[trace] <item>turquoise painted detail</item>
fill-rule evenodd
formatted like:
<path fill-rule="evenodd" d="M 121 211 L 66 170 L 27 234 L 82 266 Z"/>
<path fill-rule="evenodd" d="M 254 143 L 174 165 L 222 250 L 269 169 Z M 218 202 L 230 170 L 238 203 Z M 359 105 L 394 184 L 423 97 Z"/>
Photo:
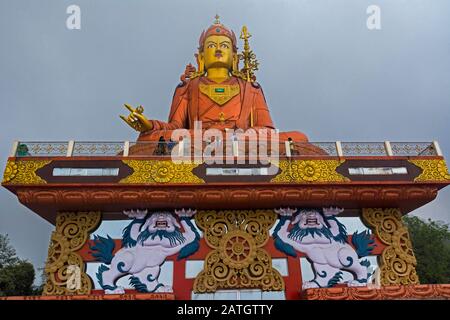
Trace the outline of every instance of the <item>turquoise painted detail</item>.
<path fill-rule="evenodd" d="M 332 216 L 328 217 L 324 217 L 325 222 L 328 224 L 328 221 L 332 220 L 336 222 L 338 227 L 338 234 L 332 238 L 334 239 L 334 240 L 341 243 L 347 243 L 348 237 L 347 238 L 347 233 L 345 225 L 340 222 L 336 217 Z"/>
<path fill-rule="evenodd" d="M 152 293 L 154 292 L 159 288 L 163 286 L 165 286 L 161 283 L 157 284 L 153 290 L 149 291 L 146 285 L 141 282 L 138 277 L 132 276 L 134 277 L 130 277 L 130 285 L 134 288 L 139 292 L 144 293 Z"/>
<path fill-rule="evenodd" d="M 190 218 L 184 217 L 182 217 L 181 220 L 185 221 L 189 226 L 191 230 L 195 233 L 195 237 L 194 241 L 193 241 L 182 248 L 179 253 L 177 257 L 177 260 L 182 260 L 180 259 L 186 258 L 198 251 L 199 247 L 200 236 L 196 229 L 192 223 Z"/>
<path fill-rule="evenodd" d="M 110 264 L 112 260 L 113 256 L 113 252 L 115 248 L 115 242 L 108 234 L 106 238 L 96 235 L 94 235 L 94 241 L 93 239 L 94 245 L 90 246 L 89 246 L 92 251 L 91 255 L 98 261 L 99 261 L 106 264 Z"/>
<path fill-rule="evenodd" d="M 347 264 L 342 263 L 342 266 L 345 268 L 347 268 L 353 265 L 353 261 L 354 262 L 352 257 L 349 256 L 345 259 L 350 263 L 346 265 Z"/>
<path fill-rule="evenodd" d="M 322 278 L 328 277 L 327 276 L 327 272 L 323 270 L 323 272 L 322 273 L 318 272 L 317 273 L 318 276 Z"/>
<path fill-rule="evenodd" d="M 352 239 L 352 243 L 356 250 L 356 252 L 359 258 L 364 257 L 370 254 L 373 250 L 376 245 L 373 243 L 375 242 L 371 234 L 368 230 L 358 233 L 357 231 L 353 234 Z"/>
<path fill-rule="evenodd" d="M 107 290 L 114 290 L 118 287 L 116 286 L 112 287 L 114 286 L 104 285 L 103 282 L 103 278 L 102 276 L 103 272 L 108 271 L 109 269 L 108 267 L 103 264 L 99 267 L 97 274 L 96 272 L 96 276 L 99 283 L 102 288 L 102 289 Z"/>
<path fill-rule="evenodd" d="M 122 261 L 118 263 L 117 266 L 117 270 L 122 273 L 126 273 L 128 272 L 124 270 L 123 267 L 125 266 L 125 262 Z"/>
<path fill-rule="evenodd" d="M 286 243 L 279 237 L 278 233 L 280 229 L 289 218 L 285 216 L 281 216 L 279 222 L 273 232 L 272 236 L 274 240 L 274 244 L 277 249 L 282 252 L 288 255 L 293 257 L 297 257 L 297 255 L 295 249 L 290 245 Z"/>
<path fill-rule="evenodd" d="M 137 224 L 141 224 L 145 223 L 148 213 L 147 216 L 143 219 L 133 219 L 131 223 L 128 226 L 123 229 L 122 236 L 122 246 L 126 248 L 128 248 L 133 247 L 137 245 L 137 241 L 131 237 L 131 229 L 133 225 Z"/>
<path fill-rule="evenodd" d="M 340 271 L 338 271 L 328 282 L 327 287 L 333 287 L 337 284 L 343 279 L 342 276 L 343 273 Z"/>
<path fill-rule="evenodd" d="M 304 237 L 310 235 L 314 238 L 316 234 L 318 237 L 323 236 L 331 241 L 334 238 L 329 228 L 325 227 L 325 226 L 320 229 L 314 228 L 306 228 L 302 229 L 296 224 L 291 230 L 289 233 L 288 237 L 293 240 L 301 242 Z"/>
<path fill-rule="evenodd" d="M 178 227 L 173 232 L 169 232 L 165 230 L 160 230 L 154 231 L 152 232 L 147 229 L 141 232 L 138 237 L 136 242 L 142 245 L 144 244 L 144 243 L 148 238 L 155 239 L 155 237 L 159 237 L 160 241 L 161 240 L 166 237 L 169 241 L 171 246 L 176 246 L 176 245 L 184 243 L 186 239 L 185 238 Z"/>

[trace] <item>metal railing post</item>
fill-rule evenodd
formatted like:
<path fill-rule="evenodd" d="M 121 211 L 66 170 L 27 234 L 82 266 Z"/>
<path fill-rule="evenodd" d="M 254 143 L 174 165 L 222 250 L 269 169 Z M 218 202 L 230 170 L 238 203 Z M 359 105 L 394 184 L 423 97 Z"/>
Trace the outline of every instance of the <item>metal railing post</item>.
<path fill-rule="evenodd" d="M 178 143 L 178 157 L 180 157 L 180 158 L 184 156 L 184 140 L 180 140 Z"/>
<path fill-rule="evenodd" d="M 384 141 L 385 150 L 387 155 L 389 156 L 393 156 L 393 154 L 390 142 L 388 141 Z"/>
<path fill-rule="evenodd" d="M 124 157 L 128 157 L 129 153 L 130 142 L 128 141 L 124 141 L 123 154 Z"/>
<path fill-rule="evenodd" d="M 441 156 L 443 156 L 442 152 L 439 145 L 437 141 L 433 141 L 433 146 L 436 152 L 436 155 Z"/>
<path fill-rule="evenodd" d="M 343 157 L 343 155 L 342 146 L 340 141 L 337 141 L 335 142 L 337 154 L 339 157 Z"/>
<path fill-rule="evenodd" d="M 285 149 L 286 155 L 287 157 L 291 157 L 291 148 L 290 141 L 285 141 Z"/>
<path fill-rule="evenodd" d="M 19 141 L 14 141 L 13 144 L 10 154 L 10 157 L 15 157 L 17 152 L 17 149 L 19 145 Z"/>
<path fill-rule="evenodd" d="M 239 152 L 238 151 L 238 142 L 237 140 L 233 140 L 232 143 L 233 152 L 233 156 L 238 157 Z"/>
<path fill-rule="evenodd" d="M 73 154 L 74 146 L 75 142 L 74 140 L 70 140 L 68 143 L 68 145 L 66 157 L 71 157 Z"/>

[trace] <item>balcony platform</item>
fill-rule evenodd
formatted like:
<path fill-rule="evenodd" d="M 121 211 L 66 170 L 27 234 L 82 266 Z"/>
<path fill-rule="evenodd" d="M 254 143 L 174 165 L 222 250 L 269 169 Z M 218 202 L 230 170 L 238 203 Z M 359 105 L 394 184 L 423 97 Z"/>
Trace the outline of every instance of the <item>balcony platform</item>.
<path fill-rule="evenodd" d="M 345 142 L 307 143 L 324 151 L 317 155 L 302 154 L 303 147 L 299 144 L 288 146 L 279 152 L 279 157 L 267 163 L 255 162 L 247 155 L 235 155 L 219 163 L 208 164 L 208 157 L 195 162 L 176 163 L 168 154 L 147 154 L 133 155 L 129 152 L 136 143 L 124 142 L 110 143 L 96 142 L 72 142 L 16 142 L 8 160 L 2 185 L 16 195 L 20 202 L 53 224 L 58 211 L 102 211 L 104 219 L 126 219 L 121 212 L 130 208 L 169 209 L 188 207 L 204 210 L 292 207 L 310 207 L 339 206 L 347 209 L 341 216 L 359 216 L 360 208 L 375 207 L 397 207 L 405 214 L 433 200 L 440 189 L 450 184 L 450 178 L 445 161 L 437 143 L 407 143 L 385 142 L 363 143 Z"/>

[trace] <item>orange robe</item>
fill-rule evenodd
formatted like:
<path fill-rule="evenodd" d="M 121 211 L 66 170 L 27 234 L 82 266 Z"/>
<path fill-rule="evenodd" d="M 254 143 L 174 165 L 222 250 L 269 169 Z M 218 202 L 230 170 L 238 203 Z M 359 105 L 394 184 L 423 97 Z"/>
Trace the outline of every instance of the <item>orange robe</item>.
<path fill-rule="evenodd" d="M 253 117 L 253 129 L 264 128 L 275 129 L 262 89 L 258 84 L 248 82 L 236 77 L 232 77 L 227 81 L 220 84 L 233 85 L 239 84 L 240 92 L 223 105 L 219 105 L 199 90 L 199 84 L 217 84 L 204 77 L 199 77 L 181 84 L 176 88 L 172 103 L 168 122 L 156 120 L 151 120 L 153 124 L 153 129 L 140 134 L 138 141 L 158 141 L 161 135 L 167 142 L 170 138 L 173 130 L 182 128 L 187 129 L 194 129 L 194 121 L 202 121 L 202 129 L 216 128 L 220 130 L 231 129 L 241 129 L 245 130 L 251 128 L 251 117 Z M 291 132 L 280 132 L 279 137 L 280 141 L 286 141 L 289 137 L 296 142 L 307 142 L 308 138 L 302 133 L 295 131 Z"/>

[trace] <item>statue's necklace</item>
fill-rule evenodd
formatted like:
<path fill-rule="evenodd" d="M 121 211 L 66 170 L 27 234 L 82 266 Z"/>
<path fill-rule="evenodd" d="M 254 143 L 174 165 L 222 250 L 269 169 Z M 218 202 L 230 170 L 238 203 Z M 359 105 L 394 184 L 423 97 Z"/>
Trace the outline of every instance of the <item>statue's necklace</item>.
<path fill-rule="evenodd" d="M 207 96 L 216 103 L 220 105 L 223 105 L 240 93 L 240 89 L 239 84 L 230 85 L 224 84 L 199 84 L 199 88 L 201 92 Z"/>

